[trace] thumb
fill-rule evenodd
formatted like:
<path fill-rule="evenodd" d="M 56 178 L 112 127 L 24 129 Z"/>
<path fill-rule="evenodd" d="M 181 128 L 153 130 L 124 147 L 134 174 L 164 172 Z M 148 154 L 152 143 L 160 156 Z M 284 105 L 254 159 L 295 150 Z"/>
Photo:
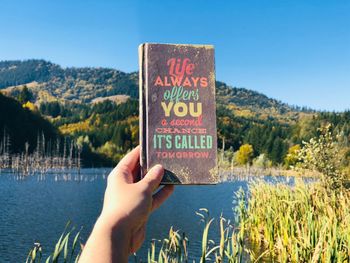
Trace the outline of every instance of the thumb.
<path fill-rule="evenodd" d="M 164 171 L 163 167 L 159 164 L 157 164 L 149 170 L 145 176 L 141 181 L 141 182 L 146 184 L 148 189 L 153 192 L 154 191 L 157 189 L 162 179 L 164 172 Z"/>

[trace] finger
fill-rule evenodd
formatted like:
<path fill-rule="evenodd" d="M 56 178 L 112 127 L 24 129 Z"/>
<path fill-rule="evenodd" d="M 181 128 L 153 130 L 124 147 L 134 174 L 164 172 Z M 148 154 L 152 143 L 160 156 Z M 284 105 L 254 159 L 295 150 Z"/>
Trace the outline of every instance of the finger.
<path fill-rule="evenodd" d="M 110 175 L 117 176 L 122 179 L 128 183 L 132 183 L 135 182 L 138 176 L 139 170 L 139 166 L 140 148 L 139 146 L 135 147 L 132 151 L 125 155 L 115 168 L 113 170 Z"/>
<path fill-rule="evenodd" d="M 149 170 L 145 176 L 140 182 L 140 183 L 145 184 L 147 189 L 151 192 L 155 191 L 158 187 L 164 174 L 164 170 L 162 166 L 158 164 L 157 164 Z"/>
<path fill-rule="evenodd" d="M 132 171 L 137 167 L 135 166 L 139 163 L 140 151 L 140 146 L 136 146 L 132 151 L 125 155 L 119 163 L 118 163 L 117 167 L 126 167 Z"/>
<path fill-rule="evenodd" d="M 161 204 L 167 200 L 169 196 L 173 193 L 174 189 L 174 185 L 167 185 L 165 186 L 155 194 L 154 194 L 153 198 L 152 207 L 152 211 L 153 211 L 158 208 L 159 208 Z"/>
<path fill-rule="evenodd" d="M 131 183 L 136 182 L 139 176 L 139 171 L 140 167 L 139 163 L 140 155 L 140 146 L 136 146 L 133 150 L 123 157 L 121 161 L 118 164 L 116 168 L 119 173 L 120 173 L 118 176 L 128 183 Z"/>

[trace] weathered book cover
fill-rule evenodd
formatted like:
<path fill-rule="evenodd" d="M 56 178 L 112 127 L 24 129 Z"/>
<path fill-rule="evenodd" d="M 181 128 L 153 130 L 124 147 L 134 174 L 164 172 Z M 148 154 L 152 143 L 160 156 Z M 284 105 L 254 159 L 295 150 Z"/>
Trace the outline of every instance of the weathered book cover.
<path fill-rule="evenodd" d="M 145 175 L 148 169 L 157 164 L 162 164 L 165 169 L 165 174 L 162 184 L 217 184 L 217 149 L 215 87 L 214 48 L 210 45 L 157 44 L 146 43 L 139 46 L 140 76 L 140 116 L 141 176 Z"/>

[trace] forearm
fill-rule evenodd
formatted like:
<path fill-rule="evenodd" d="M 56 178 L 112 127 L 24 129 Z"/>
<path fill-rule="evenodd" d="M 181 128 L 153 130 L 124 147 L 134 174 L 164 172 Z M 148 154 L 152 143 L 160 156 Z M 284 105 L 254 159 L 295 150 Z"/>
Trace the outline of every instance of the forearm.
<path fill-rule="evenodd" d="M 121 220 L 117 222 L 108 222 L 108 219 L 100 217 L 97 221 L 89 238 L 84 248 L 81 256 L 79 262 L 82 263 L 91 263 L 89 262 L 97 263 L 101 262 L 102 263 L 128 262 L 128 258 L 129 254 L 131 238 L 129 229 L 127 228 L 126 223 Z"/>

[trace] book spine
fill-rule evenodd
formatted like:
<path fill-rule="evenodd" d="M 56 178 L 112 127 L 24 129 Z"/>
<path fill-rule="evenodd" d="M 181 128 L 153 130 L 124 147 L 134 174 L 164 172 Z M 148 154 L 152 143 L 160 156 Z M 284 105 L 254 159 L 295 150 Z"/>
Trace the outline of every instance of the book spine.
<path fill-rule="evenodd" d="M 144 127 L 143 125 L 144 143 L 144 151 L 145 163 L 143 173 L 144 171 L 144 176 L 148 171 L 150 162 L 149 161 L 149 102 L 148 104 L 149 98 L 149 85 L 148 81 L 149 75 L 148 68 L 149 70 L 149 59 L 148 61 L 149 56 L 148 52 L 149 44 L 145 43 L 144 45 L 143 60 L 143 83 L 144 81 L 143 88 L 143 100 L 144 106 L 143 111 Z"/>
<path fill-rule="evenodd" d="M 145 100 L 146 102 L 145 93 L 145 49 L 145 44 L 141 44 L 139 47 L 139 126 L 140 160 L 140 179 L 141 179 L 145 176 L 147 169 L 147 158 L 146 154 L 147 150 L 146 145 L 146 133 L 145 131 L 146 127 L 146 123 Z"/>

